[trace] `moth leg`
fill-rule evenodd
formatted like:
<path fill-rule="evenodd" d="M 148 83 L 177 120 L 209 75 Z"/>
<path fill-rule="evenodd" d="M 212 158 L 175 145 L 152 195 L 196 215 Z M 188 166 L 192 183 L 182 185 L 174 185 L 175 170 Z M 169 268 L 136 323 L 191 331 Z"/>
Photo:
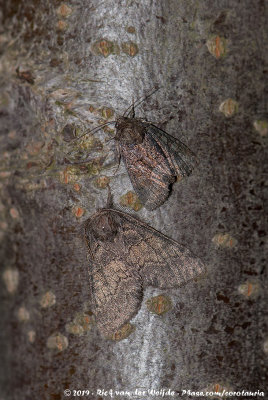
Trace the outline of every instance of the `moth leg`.
<path fill-rule="evenodd" d="M 134 106 L 135 100 L 134 102 L 134 97 L 132 97 L 132 105 L 131 114 L 130 118 L 135 118 L 135 111 Z"/>
<path fill-rule="evenodd" d="M 121 155 L 119 143 L 116 143 L 116 156 L 115 158 L 117 162 L 117 167 L 113 175 L 115 175 L 117 172 L 120 166 L 121 160 Z"/>
<path fill-rule="evenodd" d="M 78 162 L 72 161 L 71 161 L 66 157 L 65 156 L 65 161 L 68 161 L 68 164 L 73 165 L 80 165 L 88 163 L 93 160 L 95 159 L 93 158 L 92 157 L 82 161 L 76 161 Z"/>

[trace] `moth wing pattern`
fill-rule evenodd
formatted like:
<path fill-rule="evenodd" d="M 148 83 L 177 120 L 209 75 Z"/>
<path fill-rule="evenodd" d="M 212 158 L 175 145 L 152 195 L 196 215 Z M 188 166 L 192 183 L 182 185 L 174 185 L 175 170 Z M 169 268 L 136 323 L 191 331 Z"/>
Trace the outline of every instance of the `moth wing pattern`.
<path fill-rule="evenodd" d="M 196 155 L 185 145 L 178 139 L 175 138 L 159 128 L 151 124 L 150 123 L 148 132 L 149 132 L 162 149 L 166 155 L 167 159 L 171 161 L 172 165 L 176 172 L 176 177 L 183 177 L 188 176 L 192 173 L 193 169 L 197 166 L 198 162 Z"/>
<path fill-rule="evenodd" d="M 134 267 L 127 259 L 125 241 L 122 235 L 120 227 L 120 231 L 114 242 L 105 241 L 101 242 L 91 237 L 90 240 L 92 245 L 91 252 L 94 255 L 90 263 L 89 280 L 92 309 L 96 318 L 98 329 L 104 337 L 109 337 L 122 326 L 132 318 L 139 308 L 142 300 L 142 282 L 134 271 Z M 115 215 L 116 220 L 121 224 L 121 218 Z M 113 211 L 104 209 L 100 212 L 111 212 Z M 89 239 L 90 233 L 86 229 L 86 235 Z"/>
<path fill-rule="evenodd" d="M 205 272 L 205 267 L 201 260 L 197 257 L 187 248 L 144 223 L 125 213 L 120 213 L 125 231 L 133 230 L 133 224 L 135 228 L 136 241 L 129 244 L 128 252 L 129 262 L 137 264 L 140 276 L 143 282 L 143 287 L 151 286 L 161 288 L 159 289 L 175 288 L 185 284 Z"/>
<path fill-rule="evenodd" d="M 117 221 L 119 227 L 117 235 L 113 241 L 105 241 L 101 243 L 94 241 L 93 245 L 94 259 L 92 260 L 90 273 L 91 277 L 91 288 L 93 304 L 93 311 L 96 317 L 98 327 L 103 336 L 109 337 L 133 317 L 138 311 L 140 307 L 144 288 L 148 286 L 158 287 L 162 289 L 178 287 L 186 283 L 205 271 L 204 264 L 187 249 L 181 245 L 133 217 L 120 211 L 109 209 L 102 209 L 102 212 L 110 213 Z"/>
<path fill-rule="evenodd" d="M 173 137 L 164 131 L 149 123 L 144 123 L 146 127 L 146 131 L 143 142 L 144 143 L 131 146 L 120 144 L 120 152 L 125 164 L 134 189 L 141 201 L 148 210 L 154 210 L 165 202 L 170 193 L 171 186 L 176 180 L 190 175 L 197 164 L 197 159 L 194 153 L 185 145 L 179 140 Z"/>
<path fill-rule="evenodd" d="M 127 265 L 125 262 L 113 260 L 109 260 L 105 266 L 101 266 L 93 263 L 91 273 L 92 277 L 91 284 L 91 290 L 93 299 L 93 311 L 96 317 L 98 327 L 103 336 L 108 337 L 112 335 L 116 331 L 131 319 L 137 312 L 140 307 L 142 299 L 142 289 L 141 282 L 136 278 L 130 275 L 127 269 Z"/>
<path fill-rule="evenodd" d="M 153 210 L 163 204 L 168 197 L 170 192 L 170 185 L 175 182 L 175 171 L 171 166 L 167 159 L 166 155 L 160 146 L 150 134 L 146 134 L 142 145 L 139 145 L 130 150 L 125 146 L 121 146 L 121 155 L 125 164 L 132 184 L 134 189 L 141 201 L 148 210 Z"/>

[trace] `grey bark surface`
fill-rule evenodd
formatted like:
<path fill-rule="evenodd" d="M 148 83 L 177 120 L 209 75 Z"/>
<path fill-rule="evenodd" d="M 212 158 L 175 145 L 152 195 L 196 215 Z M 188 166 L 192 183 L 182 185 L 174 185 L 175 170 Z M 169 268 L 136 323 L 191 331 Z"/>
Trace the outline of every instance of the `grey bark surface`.
<path fill-rule="evenodd" d="M 112 398 L 96 389 L 125 391 L 173 389 L 177 399 L 183 390 L 199 391 L 203 390 L 266 391 L 268 342 L 265 314 L 266 303 L 265 268 L 266 228 L 264 194 L 267 153 L 267 116 L 265 112 L 266 42 L 264 1 L 185 0 L 99 1 L 7 1 L 1 3 L 0 61 L 1 91 L 0 97 L 1 151 L 0 188 L 1 282 L 1 400 L 34 399 L 63 399 L 65 389 L 91 391 L 86 398 L 97 399 Z M 131 322 L 136 329 L 122 341 L 102 339 L 98 333 L 90 308 L 87 248 L 83 238 L 83 223 L 97 208 L 105 205 L 108 193 L 101 185 L 108 176 L 116 207 L 132 187 L 123 164 L 115 174 L 117 165 L 112 131 L 102 129 L 86 135 L 82 153 L 77 143 L 67 140 L 74 130 L 77 135 L 123 113 L 133 100 L 145 95 L 158 85 L 159 91 L 136 109 L 136 116 L 149 120 L 189 146 L 200 158 L 199 166 L 189 178 L 175 184 L 167 202 L 155 211 L 133 211 L 140 219 L 186 246 L 206 263 L 207 275 L 179 289 L 166 291 L 150 288 L 145 291 L 141 309 Z M 173 308 L 161 316 L 148 311 L 146 300 L 160 294 L 169 295 Z M 80 158 L 90 158 L 88 163 L 71 165 L 67 163 Z M 159 394 L 146 392 L 140 399 L 162 398 Z M 113 398 L 128 399 L 128 394 L 114 395 Z M 196 398 L 186 393 L 183 398 Z"/>

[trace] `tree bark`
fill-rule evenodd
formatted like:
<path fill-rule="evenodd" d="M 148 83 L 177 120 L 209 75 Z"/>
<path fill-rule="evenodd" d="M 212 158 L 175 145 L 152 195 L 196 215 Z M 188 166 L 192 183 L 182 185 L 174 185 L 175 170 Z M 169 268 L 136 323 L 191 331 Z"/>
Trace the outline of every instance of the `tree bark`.
<path fill-rule="evenodd" d="M 0 41 L 1 53 L 1 85 L 0 110 L 1 122 L 0 221 L 2 277 L 1 282 L 1 399 L 59 399 L 67 397 L 63 390 L 85 391 L 84 396 L 93 399 L 113 398 L 132 398 L 125 391 L 145 390 L 145 394 L 137 394 L 136 399 L 162 398 L 162 394 L 147 390 L 171 389 L 178 399 L 182 391 L 264 391 L 268 342 L 265 324 L 265 261 L 264 256 L 266 228 L 264 195 L 265 167 L 268 124 L 265 114 L 265 86 L 267 45 L 265 41 L 265 2 L 218 0 L 192 1 L 121 0 L 61 2 L 43 0 L 22 2 L 7 0 L 2 5 Z M 83 222 L 98 208 L 106 205 L 108 180 L 117 206 L 127 203 L 126 213 L 130 211 L 153 227 L 183 244 L 204 261 L 208 275 L 179 289 L 166 291 L 150 288 L 145 291 L 142 307 L 118 340 L 102 339 L 95 326 L 90 304 L 87 247 L 83 238 Z M 112 127 L 95 130 L 76 142 L 72 138 L 121 115 L 133 100 L 144 97 L 157 86 L 158 91 L 135 109 L 136 116 L 147 119 L 182 141 L 199 156 L 199 166 L 190 177 L 174 185 L 171 195 L 164 205 L 152 213 L 139 206 L 123 163 L 115 173 L 117 162 Z M 159 294 L 171 300 L 172 308 L 161 316 L 149 310 L 147 301 Z M 115 389 L 125 392 L 117 395 Z M 183 398 L 192 398 L 189 392 Z"/>

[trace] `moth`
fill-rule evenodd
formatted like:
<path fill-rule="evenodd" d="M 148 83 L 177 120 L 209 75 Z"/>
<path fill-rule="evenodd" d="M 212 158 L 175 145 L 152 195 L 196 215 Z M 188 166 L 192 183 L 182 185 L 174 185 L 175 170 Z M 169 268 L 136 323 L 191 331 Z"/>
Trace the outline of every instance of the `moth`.
<path fill-rule="evenodd" d="M 130 116 L 124 116 L 118 118 L 115 125 L 116 131 L 115 138 L 120 159 L 122 158 L 135 191 L 146 209 L 150 210 L 154 210 L 165 202 L 170 194 L 171 188 L 174 182 L 190 175 L 197 164 L 197 159 L 193 152 L 180 141 L 152 124 Z"/>
<path fill-rule="evenodd" d="M 190 175 L 195 167 L 198 163 L 195 154 L 185 145 L 180 141 L 154 125 L 141 119 L 135 118 L 134 108 L 134 104 L 138 105 L 143 101 L 154 93 L 157 89 L 140 101 L 139 99 L 128 108 L 122 116 L 113 121 L 109 121 L 83 134 L 79 138 L 104 126 L 110 124 L 115 124 L 116 133 L 114 137 L 116 144 L 119 165 L 121 159 L 123 160 L 134 189 L 146 209 L 153 210 L 160 206 L 166 201 L 170 194 L 173 183 L 178 180 Z"/>
<path fill-rule="evenodd" d="M 92 305 L 92 310 L 95 315 L 98 329 L 103 337 L 109 337 L 130 320 L 138 311 L 142 301 L 144 289 L 149 286 L 157 287 L 161 289 L 174 288 L 186 283 L 205 271 L 205 267 L 201 260 L 192 254 L 188 249 L 132 216 L 116 209 L 107 207 L 99 210 L 88 219 L 85 224 L 85 238 L 89 249 L 90 267 L 90 289 Z"/>

